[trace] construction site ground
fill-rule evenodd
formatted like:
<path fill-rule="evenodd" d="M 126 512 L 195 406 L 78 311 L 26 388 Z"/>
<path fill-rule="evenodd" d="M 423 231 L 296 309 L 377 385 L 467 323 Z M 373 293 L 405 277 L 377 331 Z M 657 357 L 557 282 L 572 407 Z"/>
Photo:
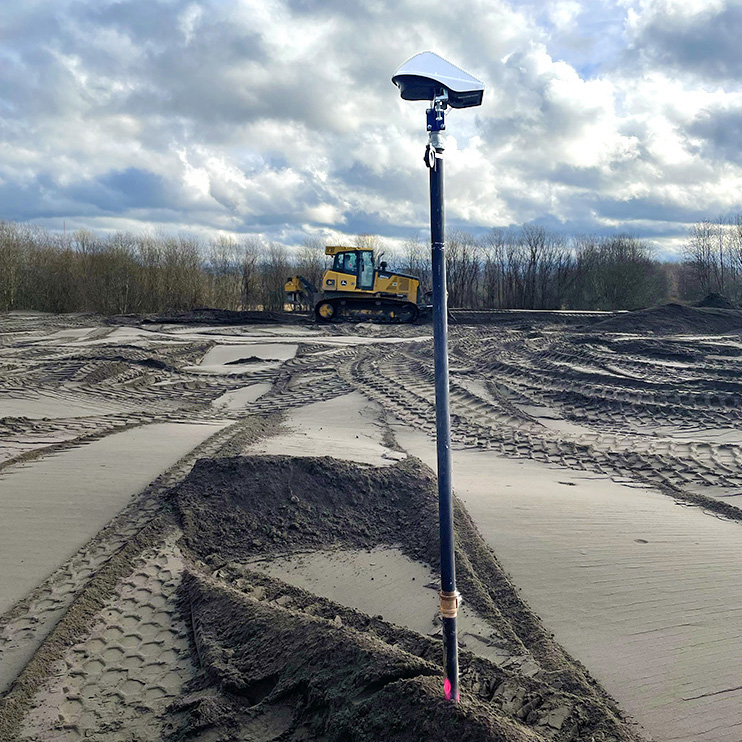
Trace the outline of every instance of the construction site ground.
<path fill-rule="evenodd" d="M 458 585 L 465 599 L 459 622 L 462 702 L 444 702 L 438 592 L 437 495 L 431 325 L 316 324 L 302 315 L 203 312 L 145 318 L 13 313 L 0 316 L 0 742 L 142 741 L 527 740 L 739 742 L 742 735 L 742 311 L 670 305 L 631 313 L 451 312 L 449 343 Z"/>

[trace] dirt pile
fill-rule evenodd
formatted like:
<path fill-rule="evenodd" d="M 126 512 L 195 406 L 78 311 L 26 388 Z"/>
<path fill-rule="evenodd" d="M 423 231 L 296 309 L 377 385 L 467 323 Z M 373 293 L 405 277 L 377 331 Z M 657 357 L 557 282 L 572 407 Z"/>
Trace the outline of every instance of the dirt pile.
<path fill-rule="evenodd" d="M 431 545 L 437 543 L 435 482 L 431 471 L 417 460 L 409 460 L 390 467 L 370 468 L 328 458 L 297 458 L 281 456 L 200 460 L 175 494 L 183 525 L 186 546 L 202 558 L 222 561 L 299 547 L 326 548 L 335 544 L 367 549 L 383 543 L 393 544 L 405 540 L 412 557 L 429 561 L 436 557 Z"/>
<path fill-rule="evenodd" d="M 556 325 L 581 327 L 595 324 L 605 319 L 607 313 L 598 313 L 574 311 L 546 310 L 522 310 L 518 309 L 498 310 L 483 310 L 449 309 L 448 318 L 450 326 L 465 326 L 494 325 L 511 329 L 527 330 L 533 327 L 539 327 Z"/>
<path fill-rule="evenodd" d="M 735 306 L 728 298 L 718 293 L 712 292 L 705 297 L 695 306 L 702 307 L 709 307 L 733 309 Z"/>
<path fill-rule="evenodd" d="M 649 360 L 675 361 L 683 363 L 690 363 L 701 360 L 708 353 L 717 351 L 719 346 L 713 345 L 709 348 L 697 342 L 685 342 L 669 340 L 663 340 L 652 337 L 616 337 L 610 338 L 603 335 L 582 335 L 570 339 L 570 344 L 578 349 L 584 345 L 601 346 L 613 352 Z"/>
<path fill-rule="evenodd" d="M 703 334 L 742 333 L 742 311 L 738 310 L 712 307 L 693 307 L 677 304 L 669 304 L 620 314 L 593 325 L 592 330 L 604 332 L 627 333 L 682 334 Z"/>
<path fill-rule="evenodd" d="M 462 688 L 468 700 L 458 708 L 441 703 L 440 642 L 342 606 L 252 571 L 238 560 L 271 553 L 342 546 L 365 547 L 397 544 L 407 555 L 435 566 L 438 559 L 437 490 L 433 473 L 417 459 L 408 459 L 389 467 L 371 468 L 323 457 L 254 456 L 200 461 L 172 496 L 184 535 L 181 543 L 200 566 L 183 585 L 183 614 L 191 620 L 196 651 L 204 674 L 178 706 L 182 719 L 172 739 L 181 740 L 210 728 L 216 740 L 240 738 L 299 740 L 401 740 L 435 739 L 540 740 L 560 735 L 562 740 L 635 739 L 622 722 L 614 704 L 569 656 L 557 645 L 525 605 L 457 502 L 456 510 L 458 583 L 472 606 L 487 620 L 513 654 L 530 663 L 529 675 L 522 674 L 518 662 L 509 670 L 463 651 L 461 659 Z"/>
<path fill-rule="evenodd" d="M 334 547 L 369 548 L 380 546 L 398 546 L 407 556 L 437 569 L 439 562 L 437 485 L 433 472 L 419 460 L 412 457 L 386 467 L 368 467 L 326 457 L 252 456 L 199 461 L 185 480 L 175 489 L 173 496 L 183 531 L 183 546 L 215 569 L 235 560 L 300 549 L 325 549 Z M 516 654 L 534 653 L 544 668 L 558 677 L 563 687 L 581 691 L 593 687 L 524 605 L 491 551 L 487 548 L 458 501 L 454 513 L 457 536 L 457 577 L 460 590 L 466 595 L 468 603 L 500 634 L 504 647 Z"/>
<path fill-rule="evenodd" d="M 245 311 L 236 311 L 219 309 L 204 308 L 181 312 L 168 312 L 141 318 L 142 324 L 153 324 L 218 325 L 269 324 L 304 324 L 311 321 L 310 315 L 293 312 Z M 127 318 L 124 316 L 119 318 L 125 324 Z"/>
<path fill-rule="evenodd" d="M 439 667 L 376 638 L 330 621 L 264 604 L 190 574 L 183 585 L 203 675 L 200 687 L 175 706 L 182 719 L 171 740 L 195 739 L 208 730 L 209 739 L 367 741 L 450 740 L 527 742 L 547 739 L 515 721 L 498 717 L 479 700 L 471 697 L 458 706 L 443 701 Z"/>
<path fill-rule="evenodd" d="M 273 362 L 280 362 L 281 359 L 273 358 L 262 358 L 254 355 L 252 356 L 239 358 L 234 360 L 224 362 L 224 366 L 233 365 L 237 365 L 258 363 Z"/>

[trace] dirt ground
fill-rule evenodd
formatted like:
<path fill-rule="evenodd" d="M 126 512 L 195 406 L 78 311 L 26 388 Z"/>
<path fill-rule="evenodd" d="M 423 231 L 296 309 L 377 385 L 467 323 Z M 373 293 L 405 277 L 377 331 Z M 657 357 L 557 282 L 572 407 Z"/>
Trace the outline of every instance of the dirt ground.
<path fill-rule="evenodd" d="M 438 554 L 431 326 L 315 325 L 302 316 L 208 312 L 144 318 L 14 313 L 0 318 L 0 740 L 209 740 L 693 740 L 738 742 L 742 715 L 739 618 L 742 592 L 742 313 L 731 308 L 666 306 L 633 313 L 453 312 L 449 331 L 458 585 L 466 601 L 461 620 L 461 705 L 443 702 L 436 587 Z"/>

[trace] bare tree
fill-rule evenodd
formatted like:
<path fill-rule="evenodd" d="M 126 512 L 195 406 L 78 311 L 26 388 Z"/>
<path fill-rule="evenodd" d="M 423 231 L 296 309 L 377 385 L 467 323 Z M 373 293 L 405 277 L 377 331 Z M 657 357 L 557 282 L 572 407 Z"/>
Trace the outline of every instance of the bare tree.
<path fill-rule="evenodd" d="M 566 239 L 562 235 L 551 232 L 545 232 L 541 253 L 538 260 L 536 270 L 537 277 L 535 307 L 547 309 L 557 309 L 564 305 L 573 274 L 573 258 Z"/>
<path fill-rule="evenodd" d="M 26 264 L 26 252 L 24 248 L 28 242 L 28 235 L 24 234 L 23 228 L 13 223 L 0 221 L 0 311 L 7 311 L 18 308 L 22 299 L 22 285 Z"/>
<path fill-rule="evenodd" d="M 634 309 L 654 304 L 666 295 L 667 288 L 665 276 L 658 263 L 653 259 L 651 250 L 647 244 L 628 235 L 619 235 L 607 238 L 583 238 L 577 250 L 577 276 L 574 304 L 577 308 L 602 309 Z"/>
<path fill-rule="evenodd" d="M 714 282 L 715 265 L 714 237 L 715 227 L 710 221 L 704 221 L 696 224 L 691 228 L 688 241 L 685 246 L 686 259 L 691 265 L 696 275 L 696 279 L 701 291 L 704 296 L 712 292 L 715 287 Z"/>
<path fill-rule="evenodd" d="M 277 311 L 283 310 L 286 299 L 284 289 L 285 281 L 290 277 L 291 267 L 286 248 L 282 245 L 277 243 L 271 243 L 259 264 L 260 281 L 263 309 Z"/>
<path fill-rule="evenodd" d="M 210 292 L 210 304 L 220 308 L 235 310 L 239 307 L 241 287 L 238 248 L 238 244 L 234 238 L 222 235 L 210 243 L 208 256 L 207 269 L 211 279 Z"/>
<path fill-rule="evenodd" d="M 483 257 L 482 278 L 483 304 L 486 308 L 503 308 L 505 304 L 505 279 L 507 266 L 506 255 L 506 247 L 507 241 L 505 229 L 492 229 L 481 241 Z"/>
<path fill-rule="evenodd" d="M 454 231 L 449 234 L 446 242 L 445 253 L 447 278 L 450 306 L 455 307 L 467 306 L 474 307 L 478 305 L 478 300 L 480 273 L 480 248 L 473 236 L 466 232 Z"/>
<path fill-rule="evenodd" d="M 136 237 L 130 233 L 118 232 L 111 235 L 107 242 L 107 249 L 110 254 L 110 285 L 109 300 L 114 312 L 121 313 L 126 313 L 130 312 L 135 302 L 139 288 L 137 277 L 138 273 L 138 266 L 136 260 Z"/>
<path fill-rule="evenodd" d="M 163 260 L 163 244 L 152 235 L 142 234 L 136 241 L 136 253 L 137 261 L 140 267 L 140 274 L 139 278 L 140 292 L 134 307 L 134 311 L 141 312 L 150 312 L 157 311 L 162 308 L 161 303 L 162 266 Z"/>
<path fill-rule="evenodd" d="M 730 225 L 728 233 L 728 251 L 730 271 L 731 274 L 730 279 L 732 287 L 729 293 L 731 298 L 738 302 L 742 301 L 742 214 L 737 214 L 730 221 Z"/>
<path fill-rule="evenodd" d="M 521 243 L 524 256 L 524 274 L 523 279 L 524 301 L 524 308 L 532 309 L 537 308 L 538 299 L 537 295 L 538 265 L 545 248 L 546 240 L 546 230 L 542 227 L 531 225 L 524 225 L 521 230 Z"/>
<path fill-rule="evenodd" d="M 323 274 L 328 266 L 328 256 L 325 255 L 325 247 L 324 242 L 319 238 L 316 237 L 304 239 L 303 247 L 299 250 L 296 265 L 297 273 L 302 276 L 317 289 L 321 284 Z"/>
<path fill-rule="evenodd" d="M 240 305 L 243 310 L 255 308 L 259 301 L 259 289 L 258 258 L 265 249 L 264 243 L 259 238 L 251 237 L 241 241 L 238 249 L 240 276 Z"/>
<path fill-rule="evenodd" d="M 201 256 L 201 246 L 195 238 L 183 235 L 176 237 L 165 237 L 162 241 L 162 288 L 164 304 L 167 309 L 191 309 L 203 304 L 203 296 L 201 274 L 203 268 Z"/>
<path fill-rule="evenodd" d="M 403 254 L 402 271 L 419 279 L 420 283 L 420 293 L 424 294 L 432 289 L 431 252 L 429 245 L 418 238 L 411 238 L 406 240 L 403 246 Z"/>
<path fill-rule="evenodd" d="M 377 254 L 383 252 L 385 248 L 384 243 L 380 236 L 367 233 L 363 233 L 356 236 L 353 241 L 354 247 L 361 249 L 373 249 Z"/>

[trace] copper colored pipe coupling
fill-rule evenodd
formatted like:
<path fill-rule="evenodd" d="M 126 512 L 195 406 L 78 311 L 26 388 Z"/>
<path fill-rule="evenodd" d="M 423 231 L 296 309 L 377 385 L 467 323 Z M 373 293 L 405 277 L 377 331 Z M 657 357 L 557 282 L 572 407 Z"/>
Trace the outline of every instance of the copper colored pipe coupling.
<path fill-rule="evenodd" d="M 441 590 L 439 593 L 441 614 L 443 618 L 456 618 L 461 601 L 461 597 L 459 591 L 445 591 Z"/>

